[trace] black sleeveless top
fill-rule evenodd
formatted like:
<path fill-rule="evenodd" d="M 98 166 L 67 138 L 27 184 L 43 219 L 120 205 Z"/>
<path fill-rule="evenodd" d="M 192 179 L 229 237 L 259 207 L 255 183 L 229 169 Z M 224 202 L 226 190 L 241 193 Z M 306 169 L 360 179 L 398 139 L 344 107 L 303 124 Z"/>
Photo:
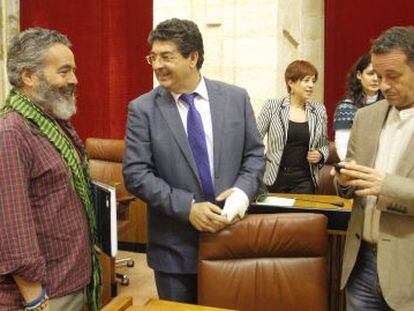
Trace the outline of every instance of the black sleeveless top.
<path fill-rule="evenodd" d="M 310 138 L 309 127 L 308 122 L 296 122 L 289 120 L 289 126 L 286 144 L 283 153 L 280 166 L 282 167 L 303 168 L 309 172 L 309 164 L 306 158 L 309 147 L 309 142 Z"/>

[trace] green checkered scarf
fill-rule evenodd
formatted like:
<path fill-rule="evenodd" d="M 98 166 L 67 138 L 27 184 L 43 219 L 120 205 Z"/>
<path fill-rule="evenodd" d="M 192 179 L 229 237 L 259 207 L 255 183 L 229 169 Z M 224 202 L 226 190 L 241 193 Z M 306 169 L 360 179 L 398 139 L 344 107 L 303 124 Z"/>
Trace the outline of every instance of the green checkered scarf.
<path fill-rule="evenodd" d="M 95 311 L 99 310 L 101 290 L 101 277 L 98 256 L 94 246 L 98 242 L 95 209 L 92 198 L 90 186 L 90 182 L 89 169 L 86 160 L 83 166 L 78 162 L 76 155 L 76 151 L 66 135 L 63 135 L 57 124 L 46 115 L 23 94 L 14 88 L 10 93 L 1 112 L 2 115 L 6 114 L 11 109 L 15 111 L 38 127 L 40 131 L 52 144 L 56 149 L 69 168 L 75 190 L 81 201 L 88 217 L 90 230 L 90 236 L 92 248 L 92 272 L 91 281 L 88 287 L 88 303 L 90 311 Z"/>

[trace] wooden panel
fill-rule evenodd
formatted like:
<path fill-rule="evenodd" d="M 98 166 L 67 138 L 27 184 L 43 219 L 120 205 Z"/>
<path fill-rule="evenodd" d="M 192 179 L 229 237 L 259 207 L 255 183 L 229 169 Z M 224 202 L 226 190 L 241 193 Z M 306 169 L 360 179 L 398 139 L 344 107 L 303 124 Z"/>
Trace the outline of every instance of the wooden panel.
<path fill-rule="evenodd" d="M 346 311 L 345 292 L 340 290 L 340 283 L 342 267 L 343 256 L 345 243 L 345 235 L 340 235 L 330 234 L 328 237 L 328 267 L 329 289 L 329 310 L 334 311 Z"/>
<path fill-rule="evenodd" d="M 137 213 L 138 217 L 136 218 L 138 219 L 137 226 L 137 230 L 136 234 L 137 238 L 137 243 L 146 244 L 148 239 L 147 234 L 147 204 L 142 201 L 137 199 L 136 205 Z"/>
<path fill-rule="evenodd" d="M 119 231 L 118 241 L 123 242 L 146 244 L 147 242 L 147 207 L 145 203 L 138 199 L 136 199 L 130 203 L 128 209 L 128 220 L 129 222 L 127 228 Z"/>
<path fill-rule="evenodd" d="M 152 299 L 145 305 L 147 306 L 156 307 L 154 306 L 168 308 L 169 310 L 186 311 L 232 311 L 230 310 L 236 311 L 233 309 L 228 309 L 213 307 L 204 306 L 188 304 L 186 303 L 181 303 L 163 300 L 158 300 Z"/>
<path fill-rule="evenodd" d="M 99 259 L 102 271 L 102 276 L 103 290 L 101 302 L 102 302 L 102 306 L 106 305 L 112 298 L 112 289 L 115 285 L 116 287 L 115 274 L 115 258 L 109 256 L 104 253 L 99 254 Z"/>
<path fill-rule="evenodd" d="M 130 307 L 132 306 L 132 302 L 133 300 L 131 296 L 117 296 L 119 297 L 115 297 L 111 302 L 101 309 L 101 311 L 122 311 L 126 310 Z"/>

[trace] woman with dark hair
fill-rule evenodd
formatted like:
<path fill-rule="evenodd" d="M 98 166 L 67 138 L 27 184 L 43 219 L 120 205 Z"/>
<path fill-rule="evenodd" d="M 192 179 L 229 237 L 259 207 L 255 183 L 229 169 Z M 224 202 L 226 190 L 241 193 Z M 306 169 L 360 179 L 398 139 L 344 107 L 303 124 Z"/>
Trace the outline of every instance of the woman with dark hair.
<path fill-rule="evenodd" d="M 285 72 L 285 79 L 288 96 L 278 99 L 267 99 L 258 117 L 258 129 L 262 139 L 267 134 L 266 170 L 264 177 L 264 182 L 270 192 L 289 193 L 305 193 L 310 194 L 315 193 L 318 183 L 318 171 L 328 156 L 327 127 L 327 119 L 326 110 L 323 104 L 310 101 L 318 75 L 316 68 L 311 63 L 301 60 L 297 60 L 289 64 Z"/>
<path fill-rule="evenodd" d="M 377 75 L 372 66 L 371 61 L 371 54 L 367 53 L 360 57 L 351 69 L 348 75 L 347 88 L 346 97 L 338 103 L 334 115 L 334 120 L 335 142 L 337 152 L 340 159 L 343 160 L 346 156 L 347 146 L 352 125 L 355 114 L 358 109 L 371 104 L 379 100 L 384 98 L 379 88 L 379 84 Z"/>

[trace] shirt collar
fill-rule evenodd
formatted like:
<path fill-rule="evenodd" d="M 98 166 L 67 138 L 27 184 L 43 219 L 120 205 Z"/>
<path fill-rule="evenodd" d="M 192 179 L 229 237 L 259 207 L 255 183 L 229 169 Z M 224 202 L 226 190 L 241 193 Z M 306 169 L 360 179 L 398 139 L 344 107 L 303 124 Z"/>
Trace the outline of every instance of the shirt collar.
<path fill-rule="evenodd" d="M 364 104 L 369 105 L 377 101 L 378 101 L 378 91 L 376 94 L 372 96 L 366 95 L 366 103 Z"/>
<path fill-rule="evenodd" d="M 283 98 L 282 104 L 281 104 L 283 107 L 290 106 L 290 96 L 285 96 L 287 97 Z M 311 109 L 312 112 L 314 110 L 312 102 L 309 100 L 308 99 L 305 103 L 304 108 L 305 106 L 305 110 L 310 109 Z"/>
<path fill-rule="evenodd" d="M 401 111 L 399 111 L 400 117 L 402 120 L 406 120 L 413 117 L 414 115 L 414 108 L 407 108 L 409 109 L 405 109 Z"/>
<path fill-rule="evenodd" d="M 197 87 L 192 91 L 198 94 L 198 96 L 199 96 L 207 101 L 209 100 L 208 94 L 204 78 L 202 75 L 199 84 L 198 83 Z M 183 94 L 181 93 L 177 93 L 171 92 L 172 95 L 176 103 L 178 103 L 179 97 Z"/>
<path fill-rule="evenodd" d="M 399 120 L 404 121 L 414 117 L 414 108 L 410 108 L 399 111 L 393 105 L 390 112 L 392 113 L 393 117 Z"/>

